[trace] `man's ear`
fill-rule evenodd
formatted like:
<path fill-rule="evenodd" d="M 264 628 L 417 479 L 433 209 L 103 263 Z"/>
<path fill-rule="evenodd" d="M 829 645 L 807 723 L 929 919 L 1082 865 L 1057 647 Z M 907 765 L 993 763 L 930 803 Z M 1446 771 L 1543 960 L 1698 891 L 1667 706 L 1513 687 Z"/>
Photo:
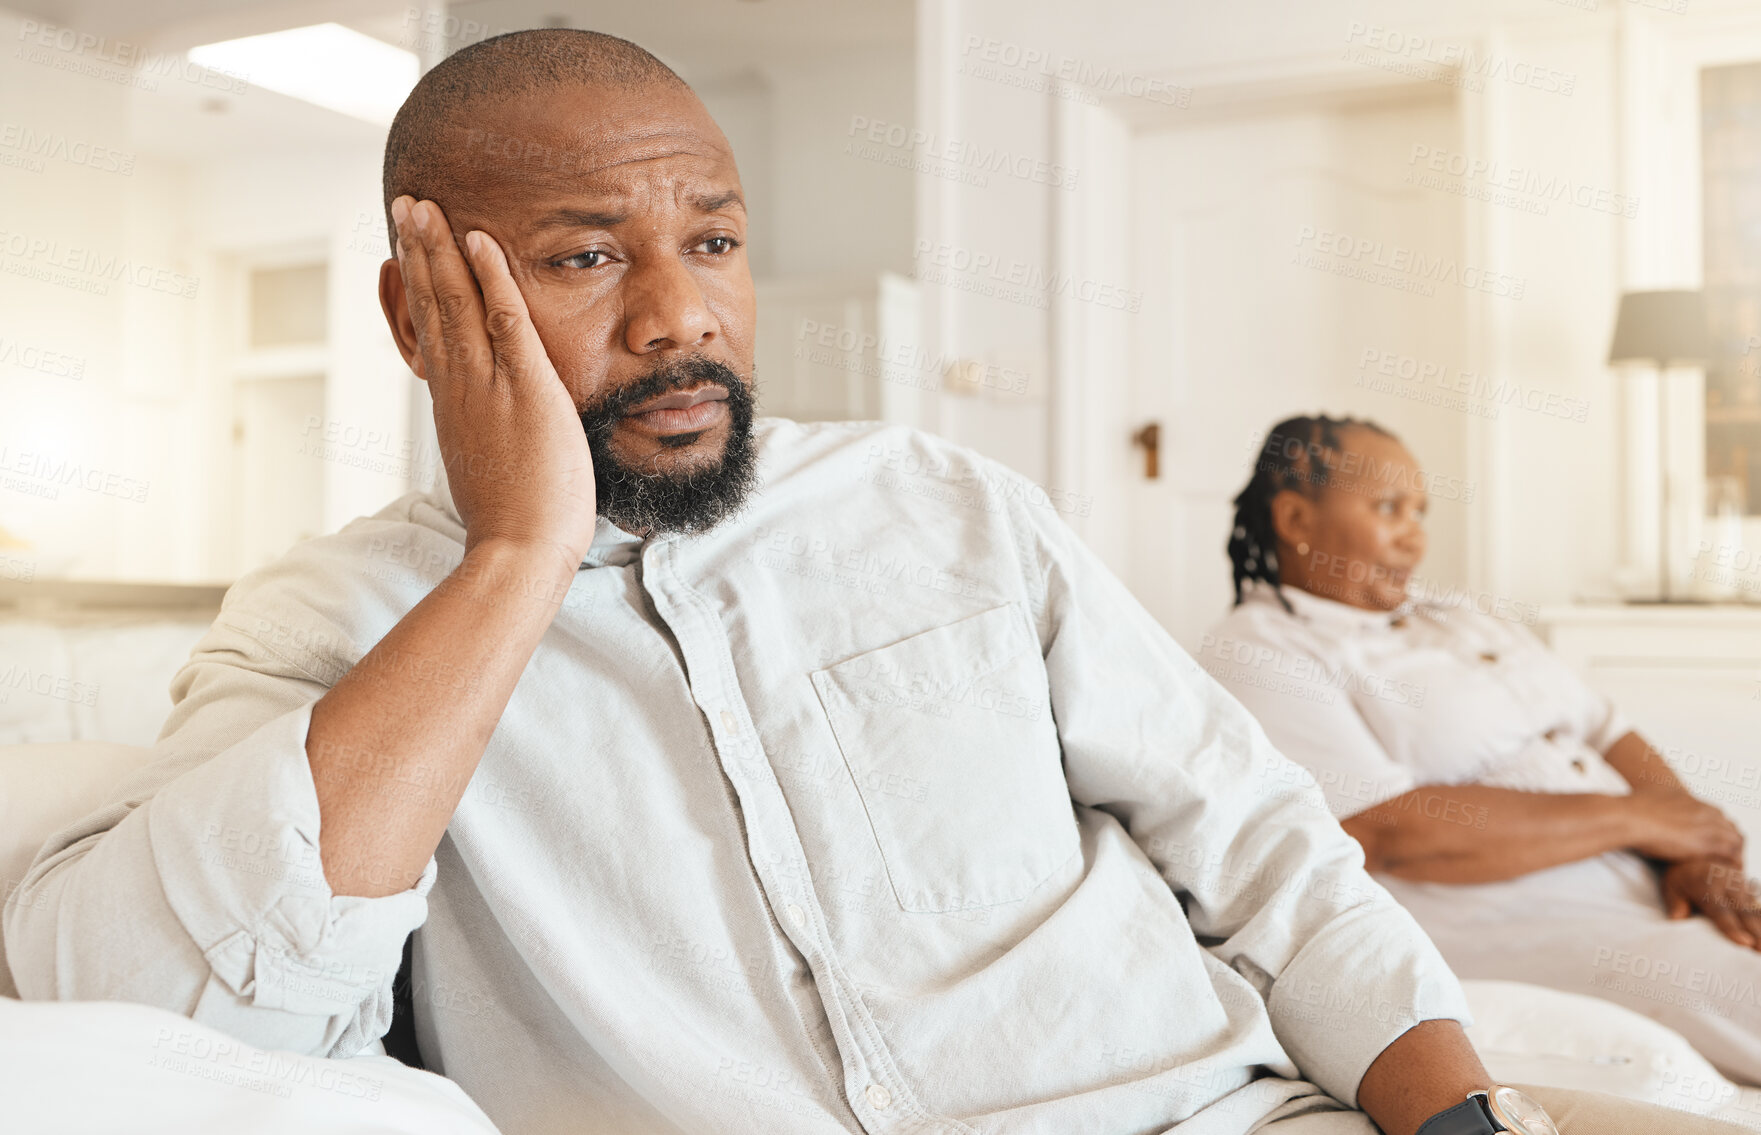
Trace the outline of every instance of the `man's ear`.
<path fill-rule="evenodd" d="M 419 379 L 426 380 L 421 354 L 409 310 L 400 265 L 394 257 L 382 262 L 379 283 L 379 299 L 394 340 L 405 362 Z"/>
<path fill-rule="evenodd" d="M 1296 490 L 1285 488 L 1275 494 L 1268 504 L 1273 528 L 1280 542 L 1293 548 L 1305 542 L 1313 546 L 1317 519 L 1314 501 Z"/>

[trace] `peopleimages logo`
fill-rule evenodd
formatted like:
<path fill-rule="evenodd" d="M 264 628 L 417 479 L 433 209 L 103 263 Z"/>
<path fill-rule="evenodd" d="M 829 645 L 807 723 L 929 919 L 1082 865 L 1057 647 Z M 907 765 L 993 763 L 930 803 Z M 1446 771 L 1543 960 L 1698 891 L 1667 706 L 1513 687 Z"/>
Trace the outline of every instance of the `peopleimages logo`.
<path fill-rule="evenodd" d="M 1042 266 L 1015 259 L 1007 259 L 985 252 L 976 252 L 958 245 L 918 238 L 914 250 L 920 277 L 935 282 L 948 282 L 935 276 L 935 272 L 952 272 L 981 284 L 991 282 L 1028 293 L 1037 301 L 1061 296 L 1133 313 L 1140 311 L 1143 298 L 1141 291 L 1060 271 L 1049 271 Z"/>
<path fill-rule="evenodd" d="M 1540 207 L 1529 210 L 1545 214 L 1549 204 L 1566 204 L 1590 211 L 1631 218 L 1636 215 L 1640 199 L 1555 174 L 1545 174 L 1535 169 L 1471 156 L 1443 148 L 1414 143 L 1409 155 L 1406 182 L 1432 188 L 1449 188 L 1444 182 L 1422 180 L 1423 173 L 1479 184 L 1489 191 L 1505 191 Z"/>
<path fill-rule="evenodd" d="M 1427 692 L 1424 685 L 1357 669 L 1340 663 L 1333 663 L 1299 651 L 1288 652 L 1255 642 L 1206 633 L 1202 639 L 1198 657 L 1322 688 L 1335 690 L 1417 708 L 1423 706 Z"/>
<path fill-rule="evenodd" d="M 27 19 L 20 22 L 17 38 L 23 46 L 15 50 L 14 57 L 53 68 L 110 80 L 133 80 L 141 89 L 156 90 L 158 78 L 171 78 L 226 92 L 242 94 L 249 90 L 245 76 L 192 62 L 184 53 L 153 53 L 144 50 L 140 45 L 63 26 Z"/>
<path fill-rule="evenodd" d="M 1387 245 L 1382 241 L 1304 225 L 1299 228 L 1292 260 L 1307 267 L 1328 266 L 1315 257 L 1333 257 L 1336 263 L 1330 267 L 1338 274 L 1351 275 L 1361 272 L 1386 273 L 1388 280 L 1402 282 L 1406 289 L 1430 295 L 1435 284 L 1447 284 L 1511 299 L 1523 299 L 1527 279 L 1399 245 Z"/>
<path fill-rule="evenodd" d="M 1458 477 L 1425 472 L 1391 461 L 1379 461 L 1372 455 L 1349 449 L 1335 451 L 1305 438 L 1272 430 L 1262 450 L 1262 459 L 1281 457 L 1289 463 L 1308 458 L 1308 472 L 1298 469 L 1288 476 L 1367 494 L 1388 487 L 1423 491 L 1436 499 L 1472 503 L 1476 488 L 1475 483 Z M 1358 478 L 1367 483 L 1354 486 L 1343 485 L 1332 480 L 1339 477 Z"/>
<path fill-rule="evenodd" d="M 12 259 L 4 270 L 22 275 L 58 275 L 105 295 L 110 282 L 118 282 L 182 298 L 195 298 L 200 279 L 165 267 L 134 261 L 111 250 L 65 245 L 60 240 L 0 229 L 0 257 Z"/>
<path fill-rule="evenodd" d="M 1093 94 L 1084 102 L 1099 102 L 1099 96 L 1124 96 L 1177 107 L 1190 106 L 1192 89 L 1159 79 L 1127 71 L 1115 65 L 1102 65 L 1036 47 L 970 34 L 964 39 L 962 72 L 985 78 L 998 77 L 974 63 L 1031 74 L 1046 80 L 1056 80 Z"/>
<path fill-rule="evenodd" d="M 1586 400 L 1469 370 L 1371 347 L 1363 350 L 1353 385 L 1494 418 L 1502 407 L 1509 406 L 1546 416 L 1582 423 L 1586 421 L 1590 407 Z"/>
<path fill-rule="evenodd" d="M 1575 91 L 1576 73 L 1551 68 L 1499 52 L 1482 52 L 1467 44 L 1442 42 L 1433 38 L 1375 24 L 1352 21 L 1346 35 L 1348 60 L 1440 81 L 1450 81 L 1470 91 L 1482 90 L 1487 79 L 1507 82 L 1541 92 L 1569 96 Z M 1442 74 L 1425 74 L 1413 65 L 1443 68 Z"/>
<path fill-rule="evenodd" d="M 904 165 L 903 156 L 908 155 L 955 170 L 984 175 L 1002 175 L 1069 191 L 1077 186 L 1078 171 L 1048 160 L 1012 151 L 1005 147 L 940 135 L 903 124 L 873 119 L 863 115 L 852 115 L 844 153 L 883 161 L 885 157 L 877 152 L 855 148 L 857 143 L 870 143 L 896 152 Z M 918 172 L 934 172 L 931 167 Z"/>

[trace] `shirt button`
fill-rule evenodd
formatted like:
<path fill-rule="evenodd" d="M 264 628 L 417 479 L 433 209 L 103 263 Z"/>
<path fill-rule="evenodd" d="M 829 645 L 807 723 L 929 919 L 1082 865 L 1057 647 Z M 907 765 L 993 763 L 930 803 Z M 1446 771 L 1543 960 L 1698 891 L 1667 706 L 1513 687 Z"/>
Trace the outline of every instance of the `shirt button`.
<path fill-rule="evenodd" d="M 730 710 L 724 708 L 720 712 L 720 721 L 724 731 L 733 732 L 737 731 L 737 720 Z"/>
<path fill-rule="evenodd" d="M 1495 652 L 1489 651 L 1482 651 L 1479 656 L 1482 661 L 1489 663 L 1497 663 L 1499 655 Z"/>
<path fill-rule="evenodd" d="M 798 929 L 803 929 L 806 925 L 806 918 L 805 913 L 799 905 L 790 902 L 786 908 L 786 914 L 792 925 Z"/>
<path fill-rule="evenodd" d="M 865 1095 L 869 1103 L 877 1110 L 886 1110 L 891 1104 L 891 1095 L 883 1086 L 876 1084 L 870 1084 L 865 1090 Z"/>

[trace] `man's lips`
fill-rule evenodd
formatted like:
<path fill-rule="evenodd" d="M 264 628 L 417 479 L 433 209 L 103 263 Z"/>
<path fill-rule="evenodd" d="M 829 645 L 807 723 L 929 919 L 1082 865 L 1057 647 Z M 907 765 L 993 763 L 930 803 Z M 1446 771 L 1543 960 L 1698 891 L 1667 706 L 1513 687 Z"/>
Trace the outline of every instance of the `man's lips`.
<path fill-rule="evenodd" d="M 685 391 L 670 393 L 644 402 L 626 412 L 625 418 L 660 433 L 680 432 L 705 428 L 718 420 L 726 412 L 726 407 L 720 404 L 728 398 L 728 391 L 721 385 L 710 383 Z"/>

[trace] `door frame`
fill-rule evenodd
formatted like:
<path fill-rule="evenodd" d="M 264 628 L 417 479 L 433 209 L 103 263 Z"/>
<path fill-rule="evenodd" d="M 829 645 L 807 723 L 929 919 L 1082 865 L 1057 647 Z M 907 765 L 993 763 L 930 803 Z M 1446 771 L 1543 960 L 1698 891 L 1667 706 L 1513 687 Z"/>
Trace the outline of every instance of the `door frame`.
<path fill-rule="evenodd" d="M 1079 279 L 1105 274 L 1108 264 L 1121 262 L 1123 248 L 1100 249 L 1088 236 L 1108 231 L 1106 210 L 1129 209 L 1133 155 L 1142 136 L 1236 117 L 1248 118 L 1335 105 L 1342 107 L 1371 98 L 1398 99 L 1404 91 L 1435 99 L 1435 82 L 1349 64 L 1336 53 L 1310 53 L 1275 62 L 1257 61 L 1214 66 L 1168 78 L 1188 95 L 1179 106 L 1111 97 L 1094 106 L 1072 97 L 1053 98 L 1053 161 L 1083 171 L 1087 191 L 1052 195 L 1052 270 Z M 1142 496 L 1141 459 L 1129 450 L 1130 431 L 1115 416 L 1095 412 L 1085 362 L 1103 349 L 1096 323 L 1068 290 L 1053 296 L 1051 311 L 1049 471 L 1055 485 L 1080 485 L 1093 500 L 1119 502 L 1071 524 L 1136 595 L 1148 584 L 1128 553 L 1137 500 Z M 1510 488 L 1501 474 L 1510 439 L 1500 421 L 1472 418 L 1466 423 L 1466 475 L 1484 489 L 1465 508 L 1466 586 L 1484 590 L 1507 590 L 1509 572 L 1495 519 Z M 1487 297 L 1470 291 L 1461 296 L 1465 366 L 1484 372 L 1491 343 L 1509 340 L 1508 314 L 1495 308 Z M 1488 153 L 1488 126 L 1503 109 L 1491 92 L 1474 99 L 1454 99 L 1463 143 Z M 1477 217 L 1463 209 L 1461 244 L 1464 262 L 1487 263 L 1489 249 L 1498 245 L 1500 217 Z M 1140 417 L 1129 382 L 1123 388 L 1129 424 Z M 1489 46 L 1478 37 L 1459 37 L 1481 55 Z M 1128 215 L 1120 229 L 1128 238 L 1134 227 Z M 1141 361 L 1127 355 L 1127 367 L 1141 367 Z"/>

